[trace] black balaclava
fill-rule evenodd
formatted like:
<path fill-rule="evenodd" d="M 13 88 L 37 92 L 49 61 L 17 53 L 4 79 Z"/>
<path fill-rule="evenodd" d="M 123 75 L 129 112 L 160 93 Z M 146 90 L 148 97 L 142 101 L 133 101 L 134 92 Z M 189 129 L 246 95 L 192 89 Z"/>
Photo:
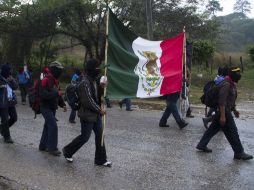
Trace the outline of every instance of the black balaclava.
<path fill-rule="evenodd" d="M 78 69 L 76 69 L 75 72 L 79 77 L 81 75 L 81 71 Z"/>
<path fill-rule="evenodd" d="M 100 70 L 97 68 L 98 64 L 97 60 L 95 59 L 91 59 L 89 60 L 88 60 L 85 66 L 85 71 L 87 75 L 93 79 L 97 79 L 95 78 L 98 77 L 100 73 Z"/>
<path fill-rule="evenodd" d="M 234 82 L 237 83 L 239 83 L 237 82 L 241 79 L 240 68 L 236 67 L 232 68 L 231 68 L 229 72 L 229 75 Z"/>
<path fill-rule="evenodd" d="M 4 78 L 8 78 L 11 74 L 11 68 L 9 64 L 4 64 L 3 66 L 2 64 L 1 70 L 1 74 Z"/>
<path fill-rule="evenodd" d="M 63 69 L 53 66 L 54 67 L 49 67 L 49 69 L 51 73 L 54 77 L 55 79 L 59 79 L 59 78 L 62 73 Z"/>

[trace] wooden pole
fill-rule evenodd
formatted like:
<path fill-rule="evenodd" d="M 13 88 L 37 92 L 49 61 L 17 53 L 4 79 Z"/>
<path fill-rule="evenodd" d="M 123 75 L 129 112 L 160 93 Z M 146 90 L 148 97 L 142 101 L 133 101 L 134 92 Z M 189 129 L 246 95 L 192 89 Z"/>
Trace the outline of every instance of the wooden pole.
<path fill-rule="evenodd" d="M 184 34 L 184 47 L 183 52 L 184 56 L 183 54 L 184 59 L 183 64 L 185 72 L 184 75 L 185 80 L 184 83 L 184 88 L 186 99 L 184 105 L 184 110 L 186 113 L 186 108 L 187 94 L 187 90 L 186 86 L 187 82 L 186 84 L 187 77 L 187 73 L 186 60 L 186 34 L 185 25 L 183 30 Z"/>
<path fill-rule="evenodd" d="M 185 70 L 184 77 L 184 93 L 186 97 L 186 80 L 185 82 L 186 78 L 186 71 L 187 73 L 186 68 L 186 63 L 185 65 L 186 61 L 186 45 L 185 30 L 185 25 L 183 29 L 184 34 L 183 49 L 182 64 L 182 70 Z M 181 95 L 180 97 L 180 113 L 182 113 L 182 103 L 183 99 Z M 186 101 L 185 99 L 184 106 L 184 111 L 186 111 Z"/>
<path fill-rule="evenodd" d="M 106 78 L 107 74 L 107 65 L 108 59 L 107 55 L 108 49 L 108 35 L 109 19 L 109 13 L 108 0 L 107 3 L 107 12 L 106 27 L 106 37 L 105 52 L 105 62 L 104 60 L 105 68 L 104 75 Z M 103 118 L 102 131 L 101 146 L 103 146 L 104 142 L 104 133 L 106 125 L 106 116 L 104 113 Z M 105 99 L 107 87 L 106 85 L 104 89 L 104 94 L 103 96 Z M 106 106 L 103 104 L 105 110 L 106 110 Z"/>

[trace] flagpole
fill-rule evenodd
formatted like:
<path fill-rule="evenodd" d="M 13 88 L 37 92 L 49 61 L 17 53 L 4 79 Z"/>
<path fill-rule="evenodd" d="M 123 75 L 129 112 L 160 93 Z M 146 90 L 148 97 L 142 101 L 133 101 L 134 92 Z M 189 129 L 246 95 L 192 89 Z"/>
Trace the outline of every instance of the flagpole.
<path fill-rule="evenodd" d="M 186 65 L 186 32 L 185 27 L 184 25 L 183 31 L 184 35 L 183 48 L 183 67 L 185 72 L 184 73 L 184 94 L 186 97 L 187 99 L 187 93 L 186 84 L 187 72 L 186 68 L 187 70 Z M 184 111 L 186 111 L 186 100 L 185 98 L 184 105 Z M 182 106 L 182 102 L 181 100 L 181 104 Z M 182 111 L 181 109 L 180 112 Z"/>
<path fill-rule="evenodd" d="M 105 67 L 104 75 L 106 78 L 107 74 L 107 65 L 106 67 L 108 59 L 107 53 L 108 51 L 108 34 L 109 18 L 109 12 L 108 1 L 106 1 L 107 9 L 106 25 L 106 37 L 105 52 L 105 59 L 104 63 Z M 104 143 L 104 133 L 106 125 L 106 114 L 104 114 L 103 117 L 102 133 L 101 144 L 102 147 Z M 104 89 L 104 93 L 103 97 L 105 98 L 107 89 L 107 87 L 106 85 Z M 106 111 L 106 107 L 104 103 L 104 108 Z"/>

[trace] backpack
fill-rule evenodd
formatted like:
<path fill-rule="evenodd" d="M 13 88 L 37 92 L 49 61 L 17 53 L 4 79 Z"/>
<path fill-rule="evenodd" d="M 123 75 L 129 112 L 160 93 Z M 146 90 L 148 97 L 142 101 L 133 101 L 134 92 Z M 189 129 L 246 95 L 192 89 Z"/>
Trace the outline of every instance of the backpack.
<path fill-rule="evenodd" d="M 36 118 L 36 115 L 41 113 L 40 110 L 40 96 L 39 92 L 41 87 L 41 80 L 37 80 L 35 83 L 35 85 L 28 89 L 28 98 L 30 107 L 31 107 L 35 114 L 35 117 L 33 118 Z"/>
<path fill-rule="evenodd" d="M 207 82 L 204 87 L 203 89 L 203 93 L 205 93 L 199 98 L 201 99 L 201 103 L 206 105 L 207 107 L 214 108 L 216 109 L 218 105 L 218 101 L 219 87 L 219 83 L 217 86 L 213 80 L 208 82 Z"/>
<path fill-rule="evenodd" d="M 74 84 L 72 83 L 66 86 L 64 98 L 65 100 L 73 110 L 78 110 L 80 107 L 80 101 L 78 93 L 78 84 Z"/>

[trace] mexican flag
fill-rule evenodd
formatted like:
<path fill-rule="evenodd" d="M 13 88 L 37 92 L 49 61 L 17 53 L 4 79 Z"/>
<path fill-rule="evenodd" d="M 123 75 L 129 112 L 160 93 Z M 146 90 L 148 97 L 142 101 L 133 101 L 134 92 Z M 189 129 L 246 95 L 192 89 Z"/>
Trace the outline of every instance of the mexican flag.
<path fill-rule="evenodd" d="M 133 98 L 131 97 L 147 98 L 156 97 L 181 91 L 182 85 L 182 72 L 183 58 L 184 36 L 184 32 L 170 39 L 163 41 L 150 41 L 139 37 L 131 31 L 109 10 L 108 39 L 108 50 L 107 54 L 108 58 L 108 71 L 107 75 L 108 79 L 107 96 L 109 98 Z"/>

